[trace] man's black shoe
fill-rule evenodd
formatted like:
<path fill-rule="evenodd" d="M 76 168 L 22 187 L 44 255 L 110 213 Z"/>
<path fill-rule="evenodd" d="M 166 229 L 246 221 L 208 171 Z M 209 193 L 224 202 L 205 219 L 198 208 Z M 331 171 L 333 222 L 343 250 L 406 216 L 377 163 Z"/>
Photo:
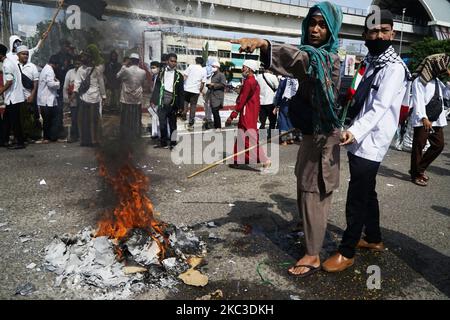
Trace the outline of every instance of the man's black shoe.
<path fill-rule="evenodd" d="M 10 150 L 19 150 L 24 149 L 27 147 L 24 145 L 12 145 L 7 148 Z"/>

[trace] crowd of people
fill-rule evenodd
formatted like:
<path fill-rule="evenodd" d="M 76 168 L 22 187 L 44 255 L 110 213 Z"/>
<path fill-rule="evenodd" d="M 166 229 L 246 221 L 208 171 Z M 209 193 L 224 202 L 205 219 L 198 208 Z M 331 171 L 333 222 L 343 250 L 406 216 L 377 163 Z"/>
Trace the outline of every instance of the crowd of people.
<path fill-rule="evenodd" d="M 407 96 L 413 137 L 411 163 L 411 181 L 421 187 L 427 187 L 431 179 L 425 172 L 444 149 L 444 128 L 447 124 L 444 99 L 450 97 L 450 89 L 438 78 L 450 75 L 450 58 L 445 52 L 428 57 L 413 75 L 392 45 L 395 35 L 393 14 L 387 10 L 380 11 L 380 25 L 371 25 L 373 12 L 367 18 L 363 37 L 370 52 L 363 62 L 364 75 L 349 105 L 354 116 L 348 129 L 343 130 L 343 121 L 338 113 L 338 95 L 340 82 L 341 64 L 338 54 L 339 37 L 343 16 L 340 6 L 321 1 L 312 7 L 303 22 L 302 43 L 300 47 L 256 39 L 244 38 L 233 42 L 240 44 L 242 52 L 252 53 L 259 48 L 264 69 L 260 71 L 258 61 L 246 60 L 242 69 L 243 81 L 235 107 L 225 124 L 229 127 L 235 119 L 239 118 L 235 152 L 259 146 L 259 130 L 265 130 L 269 120 L 269 131 L 278 128 L 283 135 L 282 145 L 292 144 L 295 139 L 293 129 L 299 130 L 302 135 L 296 168 L 298 191 L 298 206 L 303 218 L 306 241 L 306 255 L 288 271 L 295 276 L 306 277 L 322 269 L 331 272 L 340 272 L 354 265 L 357 248 L 383 252 L 384 246 L 380 225 L 380 212 L 376 180 L 381 164 L 388 152 L 399 125 L 401 107 Z M 193 131 L 199 97 L 203 94 L 205 102 L 205 123 L 220 131 L 222 127 L 220 112 L 224 107 L 226 80 L 216 57 L 205 61 L 200 57 L 183 73 L 177 69 L 177 55 L 173 53 L 164 55 L 161 62 L 153 61 L 148 69 L 136 52 L 120 63 L 118 53 L 112 52 L 106 64 L 96 45 L 90 45 L 76 57 L 70 51 L 70 46 L 50 58 L 40 73 L 30 59 L 34 51 L 22 45 L 20 39 L 13 38 L 9 49 L 0 44 L 0 60 L 3 64 L 3 86 L 0 91 L 4 98 L 5 112 L 1 120 L 1 145 L 13 149 L 25 148 L 27 140 L 37 140 L 41 136 L 39 124 L 42 115 L 43 143 L 54 142 L 61 138 L 63 105 L 70 108 L 72 122 L 69 142 L 79 141 L 81 146 L 94 147 L 101 143 L 101 114 L 109 96 L 109 105 L 120 107 L 120 135 L 127 140 L 141 137 L 144 92 L 149 91 L 152 138 L 160 140 L 156 148 L 172 149 L 177 144 L 177 118 L 188 120 L 188 129 Z M 347 228 L 337 253 L 322 264 L 319 254 L 322 248 L 334 191 L 340 187 L 341 149 L 347 147 L 351 177 L 346 206 Z M 263 151 L 256 148 L 256 153 L 245 153 L 245 163 L 255 161 L 267 168 L 272 164 Z M 14 135 L 14 143 L 10 143 L 10 129 Z M 424 154 L 427 141 L 431 144 Z M 237 157 L 234 164 L 242 164 Z"/>

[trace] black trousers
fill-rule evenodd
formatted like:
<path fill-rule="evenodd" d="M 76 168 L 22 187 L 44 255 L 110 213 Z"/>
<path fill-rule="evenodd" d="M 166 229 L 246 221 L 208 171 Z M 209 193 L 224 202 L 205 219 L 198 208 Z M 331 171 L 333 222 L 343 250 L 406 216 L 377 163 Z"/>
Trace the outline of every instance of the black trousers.
<path fill-rule="evenodd" d="M 266 123 L 268 118 L 269 120 L 269 128 L 267 131 L 267 137 L 270 141 L 271 137 L 271 130 L 275 130 L 276 129 L 277 121 L 277 116 L 278 115 L 274 114 L 275 107 L 272 103 L 271 105 L 262 105 L 261 108 L 259 116 L 260 124 L 261 122 L 260 130 L 265 130 L 266 128 Z"/>
<path fill-rule="evenodd" d="M 214 125 L 215 129 L 221 129 L 222 127 L 222 123 L 220 115 L 220 111 L 223 107 L 224 106 L 220 106 L 216 108 L 212 108 L 212 111 L 214 119 Z"/>
<path fill-rule="evenodd" d="M 378 198 L 376 191 L 376 179 L 381 163 L 368 160 L 358 157 L 348 152 L 350 168 L 351 180 L 349 186 L 346 209 L 347 228 L 344 234 L 342 242 L 339 251 L 343 256 L 350 259 L 354 257 L 356 252 L 356 247 L 361 238 L 362 232 L 365 227 L 365 240 L 370 243 L 378 243 L 382 242 L 380 226 L 380 214 Z"/>
<path fill-rule="evenodd" d="M 59 111 L 57 106 L 51 107 L 45 106 L 41 106 L 40 109 L 41 109 L 41 113 L 43 120 L 43 134 L 44 140 L 48 140 L 54 142 L 58 140 L 58 113 Z"/>
<path fill-rule="evenodd" d="M 78 141 L 79 139 L 78 117 L 78 112 L 79 108 L 78 106 L 73 106 L 75 107 L 70 107 L 71 117 L 71 122 L 70 137 L 72 141 Z"/>
<path fill-rule="evenodd" d="M 274 113 L 275 107 L 272 103 L 271 105 L 261 105 L 261 109 L 260 111 L 259 118 L 261 125 L 260 129 L 266 129 L 266 124 L 268 118 L 270 123 L 269 128 L 271 130 L 277 129 L 276 128 L 277 120 L 277 116 Z"/>
<path fill-rule="evenodd" d="M 5 126 L 4 115 L 0 114 L 0 147 L 5 145 L 7 142 L 5 128 L 6 130 Z"/>
<path fill-rule="evenodd" d="M 160 142 L 161 146 L 166 146 L 170 143 L 171 145 L 175 145 L 176 137 L 173 137 L 173 133 L 177 130 L 177 115 L 175 109 L 169 105 L 163 105 L 158 108 L 158 114 L 160 126 L 161 137 Z M 170 137 L 168 137 L 168 124 L 170 131 Z M 175 141 L 171 142 L 172 137 Z"/>
<path fill-rule="evenodd" d="M 17 141 L 17 144 L 23 146 L 25 143 L 23 128 L 21 122 L 21 116 L 22 103 L 17 104 L 11 104 L 6 106 L 4 116 L 5 134 L 6 143 L 10 142 L 9 141 L 9 137 L 12 130 L 14 136 Z"/>

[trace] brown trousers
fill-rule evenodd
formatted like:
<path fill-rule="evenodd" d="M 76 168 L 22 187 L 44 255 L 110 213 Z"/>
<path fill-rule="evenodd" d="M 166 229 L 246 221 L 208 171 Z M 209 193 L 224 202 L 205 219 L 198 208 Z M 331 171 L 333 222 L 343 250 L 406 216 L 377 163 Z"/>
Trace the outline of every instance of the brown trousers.
<path fill-rule="evenodd" d="M 315 256 L 320 254 L 323 244 L 327 227 L 329 213 L 332 205 L 333 193 L 326 194 L 306 192 L 299 191 L 298 192 L 298 204 L 300 212 L 303 217 L 303 221 L 306 244 L 306 254 L 310 256 Z"/>
<path fill-rule="evenodd" d="M 411 177 L 414 179 L 421 175 L 425 173 L 429 166 L 437 159 L 444 149 L 445 142 L 444 141 L 444 135 L 443 128 L 439 127 L 433 127 L 434 133 L 426 132 L 424 127 L 414 128 L 414 135 L 412 151 L 411 162 Z M 426 145 L 428 139 L 431 145 L 424 155 L 423 151 Z"/>

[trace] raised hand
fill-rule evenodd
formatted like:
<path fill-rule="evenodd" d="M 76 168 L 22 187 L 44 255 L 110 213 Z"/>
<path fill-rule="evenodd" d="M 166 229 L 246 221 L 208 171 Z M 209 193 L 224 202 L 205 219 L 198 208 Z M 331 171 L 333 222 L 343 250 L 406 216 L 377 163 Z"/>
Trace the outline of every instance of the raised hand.
<path fill-rule="evenodd" d="M 268 41 L 263 39 L 255 38 L 240 38 L 242 39 L 231 40 L 229 41 L 233 44 L 238 44 L 241 46 L 240 49 L 240 53 L 244 52 L 247 53 L 252 53 L 258 48 L 264 51 L 268 49 L 269 45 Z"/>

